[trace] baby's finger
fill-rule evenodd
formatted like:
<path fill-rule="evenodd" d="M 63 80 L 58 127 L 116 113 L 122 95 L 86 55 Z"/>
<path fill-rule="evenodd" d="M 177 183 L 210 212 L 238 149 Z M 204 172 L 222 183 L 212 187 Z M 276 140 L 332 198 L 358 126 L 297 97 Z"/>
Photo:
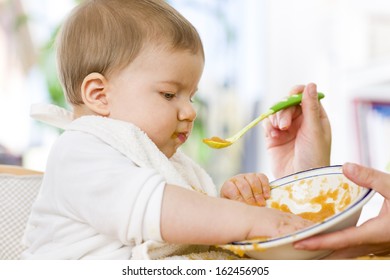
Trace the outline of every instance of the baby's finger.
<path fill-rule="evenodd" d="M 242 176 L 241 176 L 234 178 L 234 183 L 239 191 L 242 197 L 246 203 L 252 205 L 256 205 L 256 200 L 252 191 L 251 185 L 249 184 L 247 178 L 246 180 L 246 175 Z"/>
<path fill-rule="evenodd" d="M 250 173 L 252 174 L 245 174 L 245 176 L 244 177 L 251 190 L 255 203 L 256 204 L 260 206 L 264 206 L 265 204 L 265 199 L 263 193 L 262 181 L 260 180 L 259 179 L 255 173 Z"/>
<path fill-rule="evenodd" d="M 235 183 L 234 182 L 235 179 L 230 179 L 232 180 L 227 181 L 221 189 L 221 197 L 245 203 L 245 201 L 237 187 Z"/>
<path fill-rule="evenodd" d="M 257 173 L 256 176 L 261 183 L 263 196 L 266 199 L 270 198 L 270 190 L 271 190 L 268 178 L 267 176 L 261 173 Z"/>

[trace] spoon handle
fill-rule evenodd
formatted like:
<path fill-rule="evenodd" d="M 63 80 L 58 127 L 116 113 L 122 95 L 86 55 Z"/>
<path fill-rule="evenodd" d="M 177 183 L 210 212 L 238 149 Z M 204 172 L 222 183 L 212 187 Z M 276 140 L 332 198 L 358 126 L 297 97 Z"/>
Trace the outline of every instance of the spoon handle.
<path fill-rule="evenodd" d="M 290 96 L 285 99 L 280 101 L 268 109 L 268 111 L 262 114 L 252 121 L 241 130 L 233 136 L 225 140 L 231 141 L 229 142 L 234 142 L 241 137 L 249 130 L 256 125 L 261 121 L 277 112 L 286 108 L 294 106 L 300 104 L 302 99 L 302 95 L 303 94 L 299 93 Z M 318 98 L 319 100 L 323 98 L 324 98 L 324 94 L 320 92 L 318 92 Z"/>
<path fill-rule="evenodd" d="M 270 110 L 271 111 L 272 109 L 273 113 L 275 113 L 286 108 L 300 104 L 302 100 L 302 94 L 295 94 L 290 96 L 285 99 L 280 101 L 271 107 Z M 324 98 L 324 94 L 320 92 L 318 92 L 318 98 L 319 100 L 323 98 Z"/>

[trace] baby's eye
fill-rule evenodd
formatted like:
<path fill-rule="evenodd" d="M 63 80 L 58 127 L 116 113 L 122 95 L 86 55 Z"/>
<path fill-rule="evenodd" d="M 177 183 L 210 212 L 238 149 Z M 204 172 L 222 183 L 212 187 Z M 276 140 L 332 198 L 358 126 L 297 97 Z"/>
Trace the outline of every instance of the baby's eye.
<path fill-rule="evenodd" d="M 163 92 L 162 94 L 164 98 L 168 100 L 172 100 L 174 98 L 175 94 L 171 93 L 167 93 Z"/>

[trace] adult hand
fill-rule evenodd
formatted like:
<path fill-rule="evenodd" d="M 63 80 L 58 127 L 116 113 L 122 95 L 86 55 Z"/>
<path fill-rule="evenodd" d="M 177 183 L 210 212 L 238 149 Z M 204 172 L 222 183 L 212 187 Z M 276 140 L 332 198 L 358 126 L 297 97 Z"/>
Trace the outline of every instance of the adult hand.
<path fill-rule="evenodd" d="M 367 221 L 358 227 L 352 227 L 339 231 L 312 237 L 295 243 L 294 246 L 297 249 L 312 250 L 336 250 L 326 258 L 332 259 L 351 258 L 371 254 L 381 255 L 382 254 L 390 254 L 390 174 L 355 164 L 347 163 L 343 167 L 343 173 L 352 181 L 359 185 L 369 187 L 381 194 L 384 198 L 384 203 L 378 216 Z"/>
<path fill-rule="evenodd" d="M 302 99 L 301 106 L 295 106 L 281 111 L 263 121 L 263 125 L 266 136 L 266 143 L 272 162 L 272 169 L 273 175 L 277 178 L 296 172 L 307 169 L 322 166 L 330 165 L 331 131 L 330 124 L 326 113 L 318 99 L 317 94 L 317 89 L 315 84 L 309 84 L 306 86 L 300 85 L 295 87 L 291 90 L 290 95 L 296 94 L 302 92 Z"/>

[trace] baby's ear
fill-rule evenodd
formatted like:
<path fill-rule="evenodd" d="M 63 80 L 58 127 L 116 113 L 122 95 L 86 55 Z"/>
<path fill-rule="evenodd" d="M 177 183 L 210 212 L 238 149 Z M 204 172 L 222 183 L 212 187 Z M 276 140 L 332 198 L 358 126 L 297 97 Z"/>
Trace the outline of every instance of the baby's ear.
<path fill-rule="evenodd" d="M 108 83 L 106 79 L 102 74 L 98 73 L 91 73 L 85 77 L 82 84 L 81 89 L 81 94 L 84 104 L 91 110 L 95 113 L 102 116 L 108 116 L 110 112 L 107 99 L 107 91 Z"/>

